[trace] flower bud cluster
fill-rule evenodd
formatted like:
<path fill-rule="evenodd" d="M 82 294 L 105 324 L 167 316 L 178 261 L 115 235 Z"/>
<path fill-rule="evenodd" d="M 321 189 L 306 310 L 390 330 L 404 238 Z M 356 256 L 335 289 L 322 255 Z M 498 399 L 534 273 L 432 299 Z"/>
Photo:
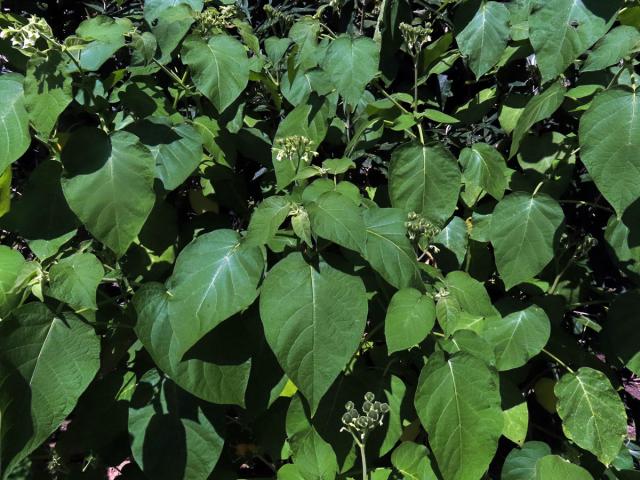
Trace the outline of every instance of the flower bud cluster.
<path fill-rule="evenodd" d="M 319 154 L 311 148 L 312 142 L 309 138 L 302 136 L 295 135 L 275 140 L 276 145 L 273 149 L 276 153 L 276 160 L 280 162 L 284 160 L 294 163 L 296 165 L 309 165 L 315 157 Z"/>
<path fill-rule="evenodd" d="M 273 22 L 281 22 L 286 25 L 288 24 L 292 24 L 295 19 L 294 15 L 287 14 L 269 4 L 265 4 L 263 9 L 269 20 Z"/>
<path fill-rule="evenodd" d="M 385 414 L 389 412 L 390 408 L 388 404 L 376 401 L 373 392 L 367 392 L 364 397 L 364 401 L 362 407 L 362 414 L 356 409 L 354 403 L 350 400 L 345 406 L 346 411 L 342 417 L 342 422 L 344 426 L 341 430 L 349 431 L 359 441 L 364 442 L 371 431 L 377 426 L 382 426 Z"/>
<path fill-rule="evenodd" d="M 31 16 L 26 24 L 22 25 L 17 28 L 13 27 L 7 27 L 0 30 L 0 39 L 10 39 L 12 46 L 20 50 L 27 55 L 34 53 L 37 49 L 35 47 L 38 40 L 44 36 L 51 38 L 53 35 L 51 28 L 44 19 L 35 16 Z"/>
<path fill-rule="evenodd" d="M 208 8 L 197 16 L 197 22 L 196 31 L 203 36 L 214 33 L 219 33 L 233 26 L 233 21 L 238 15 L 238 9 L 236 5 L 231 5 L 227 6 L 223 6 L 219 8 L 213 7 Z"/>
<path fill-rule="evenodd" d="M 440 229 L 436 226 L 432 224 L 419 214 L 415 212 L 410 212 L 407 217 L 405 224 L 409 238 L 412 240 L 419 238 L 429 241 L 433 237 L 439 233 Z"/>
<path fill-rule="evenodd" d="M 433 32 L 432 24 L 430 22 L 426 22 L 423 26 L 419 25 L 415 26 L 403 22 L 399 26 L 400 31 L 406 44 L 409 49 L 411 54 L 415 56 L 419 53 L 424 45 L 431 40 L 431 35 Z"/>

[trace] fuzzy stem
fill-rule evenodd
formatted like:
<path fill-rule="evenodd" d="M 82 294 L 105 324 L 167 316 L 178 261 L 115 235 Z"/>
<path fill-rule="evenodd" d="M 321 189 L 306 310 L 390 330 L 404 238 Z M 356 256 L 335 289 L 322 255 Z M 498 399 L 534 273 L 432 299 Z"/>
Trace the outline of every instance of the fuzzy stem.
<path fill-rule="evenodd" d="M 368 480 L 367 466 L 366 461 L 365 444 L 360 442 L 358 442 L 358 444 L 360 452 L 362 468 L 362 480 Z"/>
<path fill-rule="evenodd" d="M 543 347 L 542 351 L 556 362 L 562 366 L 569 372 L 575 375 L 575 371 L 571 368 L 564 362 L 555 355 L 544 348 Z"/>

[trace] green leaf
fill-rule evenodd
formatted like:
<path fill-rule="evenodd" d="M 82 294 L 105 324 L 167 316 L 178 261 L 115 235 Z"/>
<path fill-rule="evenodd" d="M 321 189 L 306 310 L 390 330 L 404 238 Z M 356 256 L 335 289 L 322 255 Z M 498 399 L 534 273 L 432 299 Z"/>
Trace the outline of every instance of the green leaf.
<path fill-rule="evenodd" d="M 319 480 L 334 480 L 338 471 L 338 464 L 336 455 L 330 444 L 323 440 L 313 427 L 306 430 L 295 435 L 291 442 L 296 446 L 293 450 L 292 455 L 294 464 L 299 470 L 300 478 Z"/>
<path fill-rule="evenodd" d="M 444 354 L 436 353 L 431 355 L 419 378 L 416 394 L 415 405 L 418 415 L 429 436 L 429 443 L 437 461 L 439 469 L 445 478 L 452 480 L 477 480 L 485 473 L 497 449 L 498 440 L 503 430 L 503 415 L 501 407 L 497 373 L 477 358 L 464 353 L 459 353 L 446 360 Z"/>
<path fill-rule="evenodd" d="M 212 36 L 207 42 L 197 37 L 190 37 L 185 40 L 182 50 L 182 62 L 189 67 L 194 84 L 212 103 L 218 112 L 224 111 L 228 106 L 232 104 L 247 86 L 249 77 L 249 61 L 243 45 L 237 39 L 225 34 Z"/>
<path fill-rule="evenodd" d="M 180 358 L 208 332 L 226 319 L 250 306 L 258 295 L 257 287 L 261 279 L 264 268 L 264 257 L 260 248 L 242 245 L 240 236 L 236 231 L 223 229 L 204 234 L 187 245 L 177 258 L 173 273 L 167 284 L 171 299 L 169 303 L 169 316 L 178 344 L 177 354 Z"/>
<path fill-rule="evenodd" d="M 2 423 L 0 429 L 0 456 L 5 476 L 24 458 L 39 446 L 55 431 L 74 408 L 80 396 L 94 378 L 100 365 L 100 340 L 91 327 L 72 314 L 56 315 L 41 303 L 32 303 L 23 306 L 14 312 L 11 317 L 2 321 L 0 325 L 0 408 L 2 412 Z"/>
<path fill-rule="evenodd" d="M 259 246 L 267 244 L 272 240 L 279 228 L 286 219 L 290 212 L 292 207 L 291 202 L 287 196 L 272 196 L 267 198 L 256 207 L 252 214 L 250 222 L 247 228 L 247 232 L 243 243 L 248 246 Z"/>
<path fill-rule="evenodd" d="M 549 340 L 551 327 L 548 317 L 542 308 L 534 305 L 523 310 L 511 313 L 498 321 L 490 322 L 483 336 L 496 348 L 496 366 L 499 371 L 509 370 L 523 366 L 532 358 L 539 353 Z"/>
<path fill-rule="evenodd" d="M 431 330 L 435 322 L 435 305 L 432 298 L 412 288 L 404 288 L 396 292 L 390 301 L 385 320 L 385 335 L 389 355 L 394 352 L 408 349 L 424 340 Z"/>
<path fill-rule="evenodd" d="M 148 478 L 164 480 L 206 480 L 211 474 L 221 454 L 225 442 L 219 431 L 218 420 L 195 401 L 169 381 L 163 381 L 160 394 L 145 404 L 143 400 L 158 378 L 143 377 L 138 387 L 128 414 L 128 431 L 131 438 L 131 451 L 136 462 Z"/>
<path fill-rule="evenodd" d="M 613 255 L 620 269 L 627 273 L 631 273 L 634 276 L 640 276 L 640 246 L 636 242 L 630 228 L 620 219 L 614 214 L 610 218 L 605 231 L 605 239 L 613 251 Z M 633 213 L 633 207 L 628 210 Z"/>
<path fill-rule="evenodd" d="M 622 59 L 632 54 L 640 45 L 640 32 L 634 27 L 622 25 L 613 29 L 602 38 L 597 44 L 586 60 L 582 69 L 583 72 L 602 70 L 610 66 L 615 64 Z"/>
<path fill-rule="evenodd" d="M 150 23 L 161 15 L 163 11 L 168 10 L 178 5 L 188 5 L 195 11 L 202 11 L 204 4 L 204 0 L 144 0 L 144 18 Z"/>
<path fill-rule="evenodd" d="M 311 236 L 311 227 L 309 217 L 307 211 L 302 210 L 292 216 L 291 222 L 292 228 L 296 236 L 306 243 L 309 247 L 313 247 L 313 242 Z"/>
<path fill-rule="evenodd" d="M 18 233 L 25 238 L 31 240 L 53 240 L 67 234 L 78 226 L 78 221 L 65 200 L 60 182 L 62 166 L 58 161 L 48 160 L 41 163 L 32 171 L 19 199 L 13 203 L 11 211 L 2 220 L 6 224 L 5 228 Z"/>
<path fill-rule="evenodd" d="M 492 68 L 500 59 L 508 43 L 510 30 L 509 22 L 510 14 L 505 4 L 492 1 L 488 1 L 481 4 L 473 17 L 465 27 L 456 36 L 456 40 L 462 53 L 469 58 L 469 66 L 478 79 Z"/>
<path fill-rule="evenodd" d="M 496 259 L 496 265 L 507 290 L 519 283 L 530 279 L 541 272 L 544 267 L 550 262 L 554 254 L 554 241 L 564 220 L 564 214 L 559 204 L 553 199 L 545 194 L 537 194 L 533 197 L 530 193 L 517 192 L 507 196 L 497 204 L 492 216 L 490 236 Z"/>
<path fill-rule="evenodd" d="M 63 193 L 71 209 L 94 236 L 120 256 L 125 253 L 142 228 L 155 202 L 155 195 L 153 191 L 154 168 L 155 162 L 151 152 L 141 144 L 136 136 L 123 131 L 115 132 L 110 137 L 99 130 L 86 127 L 73 133 L 62 151 L 62 159 L 65 169 L 65 175 L 62 180 Z"/>
<path fill-rule="evenodd" d="M 527 404 L 527 400 L 515 384 L 511 383 L 507 378 L 501 378 L 501 389 L 502 405 L 504 417 L 504 425 L 502 435 L 518 445 L 522 446 L 528 434 L 529 418 L 529 412 Z"/>
<path fill-rule="evenodd" d="M 26 262 L 23 256 L 17 251 L 5 245 L 0 245 L 0 318 L 5 317 L 11 310 L 17 306 L 20 296 L 15 292 L 11 292 L 22 268 Z"/>
<path fill-rule="evenodd" d="M 84 310 L 97 310 L 96 297 L 96 291 L 104 275 L 104 269 L 101 262 L 91 253 L 77 253 L 61 260 L 52 266 L 49 272 L 49 286 L 48 295 L 66 303 L 77 311 Z"/>
<path fill-rule="evenodd" d="M 366 243 L 364 253 L 364 257 L 376 271 L 388 282 L 396 288 L 417 287 L 421 284 L 419 267 L 414 249 L 408 238 L 405 225 L 406 217 L 402 210 L 387 208 L 372 208 L 365 211 L 363 215 L 366 231 Z"/>
<path fill-rule="evenodd" d="M 482 360 L 490 366 L 495 367 L 495 353 L 492 345 L 487 342 L 486 340 L 473 330 L 467 329 L 458 329 L 449 337 L 438 340 L 438 347 L 443 350 L 451 354 L 461 351 L 476 357 Z M 507 427 L 507 420 L 505 416 L 505 431 Z"/>
<path fill-rule="evenodd" d="M 251 368 L 251 359 L 240 363 L 230 363 L 221 352 L 225 352 L 229 344 L 213 344 L 209 341 L 204 344 L 211 352 L 215 351 L 216 355 L 203 355 L 198 351 L 183 362 L 178 351 L 178 343 L 168 315 L 168 303 L 170 299 L 164 286 L 157 283 L 146 283 L 135 295 L 133 300 L 138 316 L 135 328 L 136 334 L 158 367 L 179 386 L 190 393 L 206 401 L 218 404 L 235 404 L 243 407 L 245 403 L 244 399 Z"/>
<path fill-rule="evenodd" d="M 456 207 L 461 179 L 461 174 L 455 159 L 446 148 L 440 145 L 423 146 L 417 143 L 410 143 L 397 148 L 392 154 L 389 170 L 389 193 L 392 205 L 408 212 L 412 211 L 423 215 L 433 222 L 443 224 L 452 214 Z"/>
<path fill-rule="evenodd" d="M 292 52 L 295 56 L 295 68 L 309 69 L 317 66 L 320 59 L 319 57 L 324 50 L 319 49 L 317 43 L 317 38 L 321 28 L 320 23 L 318 19 L 310 16 L 304 16 L 291 26 L 289 33 L 289 37 L 293 40 L 297 47 L 297 51 Z"/>
<path fill-rule="evenodd" d="M 466 224 L 460 217 L 453 217 L 449 223 L 429 242 L 440 250 L 435 255 L 439 267 L 443 270 L 454 270 L 459 268 L 464 260 L 467 252 L 468 242 L 468 232 Z"/>
<path fill-rule="evenodd" d="M 403 475 L 406 480 L 437 480 L 435 473 L 434 474 L 428 454 L 428 449 L 423 445 L 412 442 L 405 441 L 395 448 L 391 456 L 391 464 Z"/>
<path fill-rule="evenodd" d="M 7 214 L 11 209 L 11 193 L 12 171 L 9 165 L 4 171 L 0 173 L 0 218 Z"/>
<path fill-rule="evenodd" d="M 594 480 L 589 472 L 580 466 L 573 464 L 559 456 L 555 455 L 547 455 L 536 462 L 536 480 Z"/>
<path fill-rule="evenodd" d="M 579 132 L 581 152 L 580 157 L 600 191 L 613 207 L 620 218 L 624 210 L 640 197 L 640 155 L 638 154 L 640 146 L 640 117 L 638 113 L 640 106 L 640 99 L 635 91 L 625 87 L 616 87 L 598 94 L 593 101 L 589 109 L 581 118 Z"/>
<path fill-rule="evenodd" d="M 527 103 L 524 109 L 518 119 L 513 132 L 513 138 L 508 158 L 512 158 L 518 151 L 522 140 L 531 127 L 536 123 L 541 121 L 551 116 L 561 105 L 564 100 L 566 89 L 562 83 L 556 82 L 543 91 L 542 93 L 531 98 Z"/>
<path fill-rule="evenodd" d="M 327 98 L 313 95 L 304 102 L 296 106 L 279 125 L 274 140 L 274 144 L 280 139 L 296 135 L 308 138 L 311 142 L 309 146 L 310 150 L 316 150 L 327 134 L 329 119 L 333 114 L 331 103 Z M 281 190 L 288 186 L 294 179 L 302 166 L 286 159 L 278 160 L 275 148 L 271 155 L 277 181 L 277 188 Z"/>
<path fill-rule="evenodd" d="M 459 161 L 463 168 L 462 180 L 466 184 L 471 184 L 483 189 L 497 200 L 501 200 L 507 187 L 509 170 L 506 165 L 504 158 L 499 151 L 492 146 L 484 143 L 476 143 L 472 147 L 463 149 L 460 154 Z"/>
<path fill-rule="evenodd" d="M 277 64 L 281 61 L 288 49 L 292 42 L 290 38 L 280 38 L 272 36 L 265 39 L 264 44 L 266 53 L 269 58 L 273 64 Z"/>
<path fill-rule="evenodd" d="M 575 373 L 566 373 L 556 385 L 554 390 L 558 399 L 557 410 L 562 422 L 563 430 L 566 436 L 582 448 L 596 455 L 601 462 L 608 466 L 616 458 L 620 450 L 627 431 L 627 419 L 624 406 L 617 393 L 606 376 L 602 372 L 586 367 L 582 367 Z"/>
<path fill-rule="evenodd" d="M 156 177 L 162 181 L 165 189 L 170 191 L 175 189 L 183 183 L 193 172 L 198 166 L 203 158 L 203 144 L 201 135 L 195 128 L 187 124 L 173 126 L 166 120 L 155 118 L 151 118 L 131 126 L 128 130 L 138 136 L 140 140 L 151 152 L 155 158 L 156 168 Z"/>
<path fill-rule="evenodd" d="M 30 145 L 31 139 L 29 132 L 29 119 L 25 106 L 25 102 L 22 81 L 20 75 L 4 74 L 0 76 L 0 96 L 3 100 L 0 104 L 0 138 L 4 138 L 0 145 L 0 171 L 5 171 L 10 164 L 19 158 L 26 152 Z"/>
<path fill-rule="evenodd" d="M 548 0 L 543 2 L 537 1 L 529 19 L 529 37 L 536 54 L 537 61 L 544 81 L 552 80 L 565 71 L 568 66 L 606 33 L 621 4 L 620 0 L 613 0 L 605 2 L 587 2 L 571 0 Z"/>
<path fill-rule="evenodd" d="M 204 3 L 200 0 L 160 0 L 158 1 L 146 1 L 144 11 L 145 19 L 150 26 L 162 54 L 159 62 L 163 64 L 169 62 L 172 54 L 189 31 L 196 18 L 197 12 L 201 11 Z"/>
<path fill-rule="evenodd" d="M 76 33 L 82 41 L 79 45 L 74 45 L 74 37 L 68 37 L 67 41 L 69 49 L 84 71 L 96 71 L 120 49 L 125 46 L 126 40 L 125 35 L 133 31 L 133 23 L 127 18 L 112 18 L 100 15 L 83 21 L 78 27 Z"/>
<path fill-rule="evenodd" d="M 25 104 L 31 123 L 42 138 L 47 139 L 57 122 L 59 116 L 73 100 L 72 77 L 67 73 L 68 61 L 61 52 L 52 49 L 45 52 L 45 56 L 32 56 L 28 64 L 24 85 Z"/>
<path fill-rule="evenodd" d="M 323 194 L 315 201 L 307 205 L 307 210 L 313 232 L 319 236 L 351 250 L 358 252 L 365 250 L 366 235 L 364 222 L 360 210 L 350 199 L 338 192 L 328 192 Z"/>
<path fill-rule="evenodd" d="M 501 476 L 501 480 L 536 480 L 536 465 L 538 460 L 546 456 L 551 454 L 551 449 L 546 443 L 538 441 L 529 441 L 524 444 L 521 449 L 514 449 L 508 454 L 503 466 Z"/>
<path fill-rule="evenodd" d="M 365 288 L 361 279 L 338 270 L 321 260 L 316 264 L 309 264 L 300 253 L 291 253 L 272 268 L 264 282 L 260 298 L 260 313 L 267 341 L 285 372 L 305 396 L 314 412 L 323 396 L 358 348 L 365 325 L 368 310 Z"/>
<path fill-rule="evenodd" d="M 378 70 L 379 56 L 380 47 L 377 43 L 368 37 L 362 36 L 355 38 L 349 35 L 341 35 L 331 42 L 322 61 L 321 67 L 326 71 L 338 92 L 350 106 L 355 106 L 363 95 L 366 86 L 375 76 Z"/>
<path fill-rule="evenodd" d="M 444 280 L 445 294 L 438 299 L 436 310 L 438 322 L 446 334 L 451 335 L 458 330 L 472 330 L 478 333 L 483 331 L 489 323 L 500 320 L 500 315 L 492 304 L 489 296 L 484 286 L 465 272 L 456 271 L 448 274 Z"/>

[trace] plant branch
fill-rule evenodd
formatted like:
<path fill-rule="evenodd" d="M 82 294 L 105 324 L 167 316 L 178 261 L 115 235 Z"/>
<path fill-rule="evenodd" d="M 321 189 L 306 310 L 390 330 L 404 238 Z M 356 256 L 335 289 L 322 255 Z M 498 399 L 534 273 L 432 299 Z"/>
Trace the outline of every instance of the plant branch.
<path fill-rule="evenodd" d="M 543 347 L 542 351 L 556 362 L 563 367 L 569 372 L 573 374 L 577 373 L 576 372 L 564 362 L 555 355 Z"/>

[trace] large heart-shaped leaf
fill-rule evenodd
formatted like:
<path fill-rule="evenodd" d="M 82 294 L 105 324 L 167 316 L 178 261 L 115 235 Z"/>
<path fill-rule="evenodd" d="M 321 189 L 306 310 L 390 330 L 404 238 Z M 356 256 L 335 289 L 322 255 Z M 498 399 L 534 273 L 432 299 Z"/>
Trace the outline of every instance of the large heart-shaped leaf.
<path fill-rule="evenodd" d="M 168 289 L 171 299 L 169 303 L 169 316 L 174 333 L 178 340 L 177 355 L 180 357 L 207 333 L 223 321 L 250 306 L 258 295 L 257 287 L 264 269 L 264 257 L 260 248 L 247 246 L 240 243 L 241 238 L 237 232 L 223 229 L 205 234 L 197 238 L 184 249 L 177 258 L 173 274 L 168 282 Z"/>
<path fill-rule="evenodd" d="M 33 56 L 29 61 L 24 83 L 25 97 L 25 104 L 31 122 L 34 127 L 43 138 L 48 138 L 60 115 L 73 100 L 72 79 L 67 71 L 68 61 L 60 51 L 50 50 L 43 56 Z"/>
<path fill-rule="evenodd" d="M 313 231 L 319 236 L 351 250 L 358 252 L 363 251 L 365 247 L 366 237 L 365 226 L 360 209 L 356 206 L 352 200 L 338 192 L 328 192 L 323 194 L 316 200 L 308 205 L 307 209 Z"/>
<path fill-rule="evenodd" d="M 374 77 L 377 73 L 379 60 L 379 45 L 370 38 L 361 36 L 355 38 L 348 35 L 342 35 L 332 41 L 327 50 L 321 66 L 327 73 L 336 89 L 349 105 L 355 106 L 362 96 L 366 86 Z"/>
<path fill-rule="evenodd" d="M 182 60 L 189 68 L 195 85 L 213 104 L 219 113 L 223 111 L 234 102 L 247 85 L 249 78 L 249 61 L 243 45 L 233 37 L 225 34 L 212 36 L 207 42 L 197 37 L 190 37 L 185 40 L 182 51 Z"/>
<path fill-rule="evenodd" d="M 62 189 L 69 206 L 91 233 L 99 240 L 110 248 L 119 256 L 123 255 L 142 228 L 155 202 L 155 195 L 153 191 L 153 182 L 155 170 L 155 161 L 150 151 L 131 133 L 120 131 L 108 136 L 98 129 L 84 128 L 75 132 L 68 141 L 62 153 L 62 159 L 65 169 L 65 176 L 62 180 Z"/>
<path fill-rule="evenodd" d="M 622 442 L 627 432 L 627 420 L 624 405 L 608 379 L 602 372 L 586 367 L 582 367 L 576 373 L 566 373 L 556 385 L 554 390 L 558 399 L 557 406 L 558 413 L 562 420 L 564 433 L 579 446 L 593 453 L 603 464 L 608 465 L 616 458 L 622 447 Z"/>
<path fill-rule="evenodd" d="M 2 98 L 2 102 L 0 102 L 0 135 L 3 140 L 0 144 L 0 171 L 4 171 L 10 164 L 19 158 L 26 152 L 31 142 L 31 138 L 29 132 L 29 118 L 25 106 L 24 94 L 21 76 L 15 75 L 3 74 L 0 78 L 0 98 Z"/>
<path fill-rule="evenodd" d="M 461 179 L 461 174 L 455 159 L 447 149 L 440 145 L 423 146 L 417 143 L 410 143 L 398 148 L 393 152 L 389 169 L 389 193 L 392 205 L 408 212 L 412 211 L 423 215 L 433 222 L 443 224 L 451 215 L 454 211 L 457 203 Z"/>
<path fill-rule="evenodd" d="M 0 408 L 2 421 L 0 428 L 0 457 L 4 472 L 9 472 L 22 459 L 38 447 L 49 435 L 55 431 L 75 406 L 80 396 L 93 379 L 100 365 L 100 340 L 91 327 L 73 314 L 56 315 L 41 303 L 31 303 L 21 307 L 0 324 Z"/>
<path fill-rule="evenodd" d="M 549 320 L 544 310 L 536 306 L 531 306 L 523 310 L 511 313 L 498 321 L 490 322 L 483 335 L 496 349 L 496 366 L 498 370 L 508 370 L 522 366 L 531 358 L 539 353 L 546 344 L 549 338 L 551 329 Z"/>
<path fill-rule="evenodd" d="M 640 116 L 638 112 L 640 108 L 640 100 L 636 92 L 626 87 L 617 87 L 598 94 L 585 114 L 581 117 L 579 134 L 581 150 L 580 157 L 587 168 L 597 187 L 614 208 L 618 216 L 622 215 L 625 209 L 640 197 Z"/>
<path fill-rule="evenodd" d="M 400 209 L 384 208 L 370 208 L 364 212 L 363 217 L 366 230 L 366 242 L 364 257 L 379 274 L 388 282 L 396 288 L 413 287 L 419 286 L 420 280 L 420 273 L 414 249 L 408 238 L 405 224 L 407 215 Z"/>
<path fill-rule="evenodd" d="M 86 309 L 97 310 L 96 290 L 104 275 L 104 269 L 101 262 L 91 253 L 77 253 L 61 260 L 50 268 L 49 275 L 49 286 L 48 295 L 66 303 L 77 311 Z"/>
<path fill-rule="evenodd" d="M 621 3 L 619 0 L 600 2 L 588 0 L 546 0 L 542 2 L 537 2 L 529 18 L 529 38 L 534 49 L 541 73 L 544 81 L 548 81 L 563 73 L 566 68 L 601 37 L 605 34 Z"/>
<path fill-rule="evenodd" d="M 367 315 L 367 302 L 364 284 L 359 278 L 340 271 L 322 260 L 314 264 L 307 262 L 300 253 L 291 253 L 272 268 L 265 279 L 260 298 L 260 312 L 265 331 L 266 339 L 283 369 L 308 400 L 314 413 L 323 396 L 359 346 Z"/>
<path fill-rule="evenodd" d="M 462 53 L 469 58 L 469 66 L 478 79 L 492 68 L 500 60 L 509 39 L 510 27 L 509 22 L 510 14 L 505 4 L 492 1 L 488 1 L 481 4 L 471 19 L 457 35 L 456 40 Z"/>
<path fill-rule="evenodd" d="M 211 351 L 217 353 L 218 363 L 212 358 L 206 358 L 198 354 L 183 361 L 179 354 L 178 342 L 169 319 L 168 310 L 169 296 L 165 287 L 158 283 L 146 283 L 135 295 L 133 301 L 138 316 L 135 328 L 136 334 L 159 368 L 183 389 L 204 400 L 219 404 L 235 404 L 244 407 L 244 398 L 251 367 L 251 359 L 238 364 L 223 363 L 224 355 L 219 355 L 228 345 L 207 345 Z"/>
<path fill-rule="evenodd" d="M 407 349 L 422 342 L 431 330 L 435 322 L 435 305 L 432 298 L 412 288 L 406 288 L 398 291 L 394 294 L 390 302 L 385 319 L 385 336 L 389 354 L 398 351 Z"/>
<path fill-rule="evenodd" d="M 554 242 L 564 219 L 564 214 L 559 204 L 546 194 L 539 194 L 533 195 L 522 192 L 517 192 L 507 196 L 498 203 L 492 215 L 490 237 L 494 249 L 497 268 L 507 289 L 538 274 L 553 259 L 554 249 Z"/>
<path fill-rule="evenodd" d="M 487 469 L 497 448 L 498 440 L 503 430 L 503 414 L 500 404 L 499 384 L 497 373 L 480 360 L 465 353 L 458 353 L 447 360 L 442 352 L 431 356 L 420 374 L 415 399 L 415 407 L 421 422 L 429 436 L 429 444 L 435 456 L 440 470 L 445 478 L 452 480 L 478 480 Z"/>

